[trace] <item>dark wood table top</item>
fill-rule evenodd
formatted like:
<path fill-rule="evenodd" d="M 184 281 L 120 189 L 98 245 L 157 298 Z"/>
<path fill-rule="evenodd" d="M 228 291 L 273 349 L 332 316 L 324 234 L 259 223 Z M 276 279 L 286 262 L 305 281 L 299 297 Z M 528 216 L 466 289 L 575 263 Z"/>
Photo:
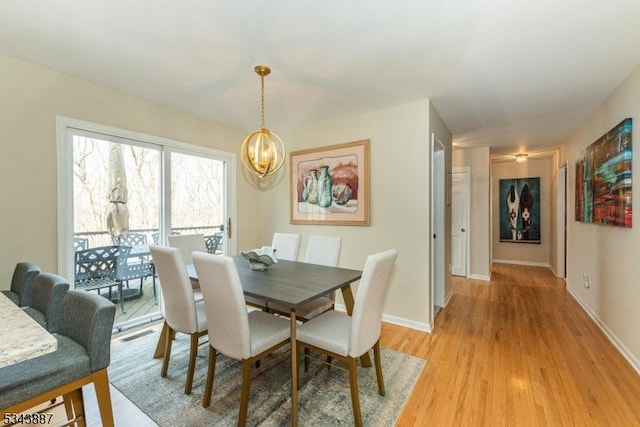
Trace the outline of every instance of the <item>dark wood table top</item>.
<path fill-rule="evenodd" d="M 248 261 L 239 254 L 233 257 L 245 295 L 286 305 L 294 308 L 309 302 L 317 298 L 331 293 L 360 279 L 362 272 L 358 270 L 331 267 L 295 261 L 279 260 L 265 271 L 258 271 L 250 269 Z M 193 264 L 188 264 L 187 269 L 191 278 L 197 280 L 197 275 Z"/>

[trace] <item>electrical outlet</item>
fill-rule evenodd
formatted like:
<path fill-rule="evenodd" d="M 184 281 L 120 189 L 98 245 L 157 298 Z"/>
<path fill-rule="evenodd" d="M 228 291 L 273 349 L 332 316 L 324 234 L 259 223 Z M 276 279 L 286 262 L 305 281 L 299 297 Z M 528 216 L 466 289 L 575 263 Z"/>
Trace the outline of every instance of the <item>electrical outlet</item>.
<path fill-rule="evenodd" d="M 590 279 L 589 275 L 585 272 L 583 274 L 583 284 L 585 288 L 590 288 Z"/>

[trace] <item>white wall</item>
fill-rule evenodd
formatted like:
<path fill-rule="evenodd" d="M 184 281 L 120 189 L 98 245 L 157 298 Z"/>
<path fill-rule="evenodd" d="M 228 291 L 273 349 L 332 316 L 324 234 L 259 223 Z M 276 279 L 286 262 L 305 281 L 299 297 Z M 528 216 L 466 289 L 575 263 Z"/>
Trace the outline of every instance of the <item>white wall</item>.
<path fill-rule="evenodd" d="M 430 128 L 429 124 L 430 110 L 429 100 L 424 101 L 321 123 L 298 129 L 279 132 L 289 151 L 332 145 L 365 139 L 370 139 L 371 175 L 371 226 L 357 226 L 290 225 L 289 221 L 288 178 L 282 180 L 273 188 L 263 192 L 262 242 L 269 242 L 274 231 L 299 233 L 303 236 L 301 254 L 305 250 L 308 236 L 313 234 L 342 236 L 343 240 L 340 266 L 361 269 L 368 254 L 395 247 L 399 252 L 396 268 L 383 310 L 387 316 L 396 316 L 410 326 L 421 328 L 429 327 L 431 308 L 429 288 L 429 250 Z"/>
<path fill-rule="evenodd" d="M 0 263 L 1 290 L 8 288 L 15 264 L 20 261 L 33 261 L 44 270 L 56 272 L 57 266 L 56 116 L 59 115 L 236 153 L 244 136 L 244 132 L 110 90 L 104 87 L 0 55 L 0 142 L 1 146 L 0 193 Z M 238 236 L 238 247 L 248 246 L 254 241 L 258 228 L 255 218 L 260 216 L 258 204 L 251 201 L 257 193 L 240 175 L 237 196 L 238 218 L 234 228 Z"/>
<path fill-rule="evenodd" d="M 493 260 L 532 265 L 550 266 L 551 246 L 551 233 L 552 229 L 551 212 L 552 157 L 530 158 L 526 164 L 517 164 L 513 161 L 492 162 L 492 198 L 493 216 L 492 220 L 493 228 Z M 500 213 L 504 206 L 504 201 L 500 200 L 499 189 L 499 179 L 524 178 L 529 177 L 540 177 L 540 222 L 541 244 L 512 243 L 500 242 Z"/>
<path fill-rule="evenodd" d="M 490 150 L 488 146 L 478 148 L 455 148 L 453 154 L 453 167 L 470 167 L 470 181 L 471 185 L 469 207 L 471 213 L 469 228 L 470 249 L 469 258 L 469 277 L 488 280 L 491 275 L 491 246 L 490 223 L 491 214 L 490 205 Z"/>
<path fill-rule="evenodd" d="M 569 289 L 603 328 L 640 373 L 640 333 L 638 328 L 640 324 L 640 263 L 638 257 L 640 253 L 640 227 L 638 223 L 637 206 L 634 206 L 634 228 L 624 228 L 583 223 L 574 221 L 573 208 L 575 204 L 575 160 L 582 150 L 627 117 L 633 118 L 633 143 L 637 144 L 640 135 L 637 130 L 640 125 L 640 68 L 630 76 L 566 143 L 565 153 L 568 166 L 567 283 Z M 640 158 L 636 152 L 633 157 L 633 200 L 640 200 L 640 181 L 637 177 L 640 169 Z M 583 272 L 590 277 L 590 288 L 583 287 Z"/>

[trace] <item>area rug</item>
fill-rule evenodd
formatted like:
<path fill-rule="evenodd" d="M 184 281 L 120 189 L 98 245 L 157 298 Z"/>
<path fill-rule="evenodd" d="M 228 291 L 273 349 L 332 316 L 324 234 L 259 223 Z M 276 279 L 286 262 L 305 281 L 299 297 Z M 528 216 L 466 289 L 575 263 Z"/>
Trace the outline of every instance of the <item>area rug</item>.
<path fill-rule="evenodd" d="M 162 359 L 152 359 L 159 333 L 155 331 L 134 339 L 112 345 L 111 363 L 108 370 L 111 383 L 160 426 L 236 426 L 239 409 L 241 369 L 240 362 L 219 355 L 217 359 L 211 407 L 202 408 L 208 354 L 208 343 L 199 348 L 192 394 L 184 395 L 189 338 L 179 333 L 173 345 L 168 375 L 162 379 L 160 375 Z M 358 368 L 358 377 L 361 409 L 364 426 L 393 426 L 426 363 L 426 360 L 382 348 L 382 362 L 386 396 L 378 395 L 375 368 Z M 326 365 L 312 360 L 309 371 L 305 373 L 300 359 L 299 422 L 300 426 L 325 426 L 354 425 L 347 372 L 340 369 L 327 369 Z M 252 372 L 247 424 L 251 426 L 277 426 L 290 425 L 290 352 L 280 351 L 262 361 L 260 368 Z"/>

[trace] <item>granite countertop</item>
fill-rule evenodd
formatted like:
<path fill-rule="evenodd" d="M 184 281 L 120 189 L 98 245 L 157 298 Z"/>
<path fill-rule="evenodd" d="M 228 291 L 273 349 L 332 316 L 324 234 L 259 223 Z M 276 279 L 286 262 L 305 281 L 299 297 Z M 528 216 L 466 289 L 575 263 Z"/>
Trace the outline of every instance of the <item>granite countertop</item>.
<path fill-rule="evenodd" d="M 55 351 L 57 348 L 57 340 L 19 307 L 12 303 L 10 299 L 0 293 L 0 368 L 35 357 Z"/>

